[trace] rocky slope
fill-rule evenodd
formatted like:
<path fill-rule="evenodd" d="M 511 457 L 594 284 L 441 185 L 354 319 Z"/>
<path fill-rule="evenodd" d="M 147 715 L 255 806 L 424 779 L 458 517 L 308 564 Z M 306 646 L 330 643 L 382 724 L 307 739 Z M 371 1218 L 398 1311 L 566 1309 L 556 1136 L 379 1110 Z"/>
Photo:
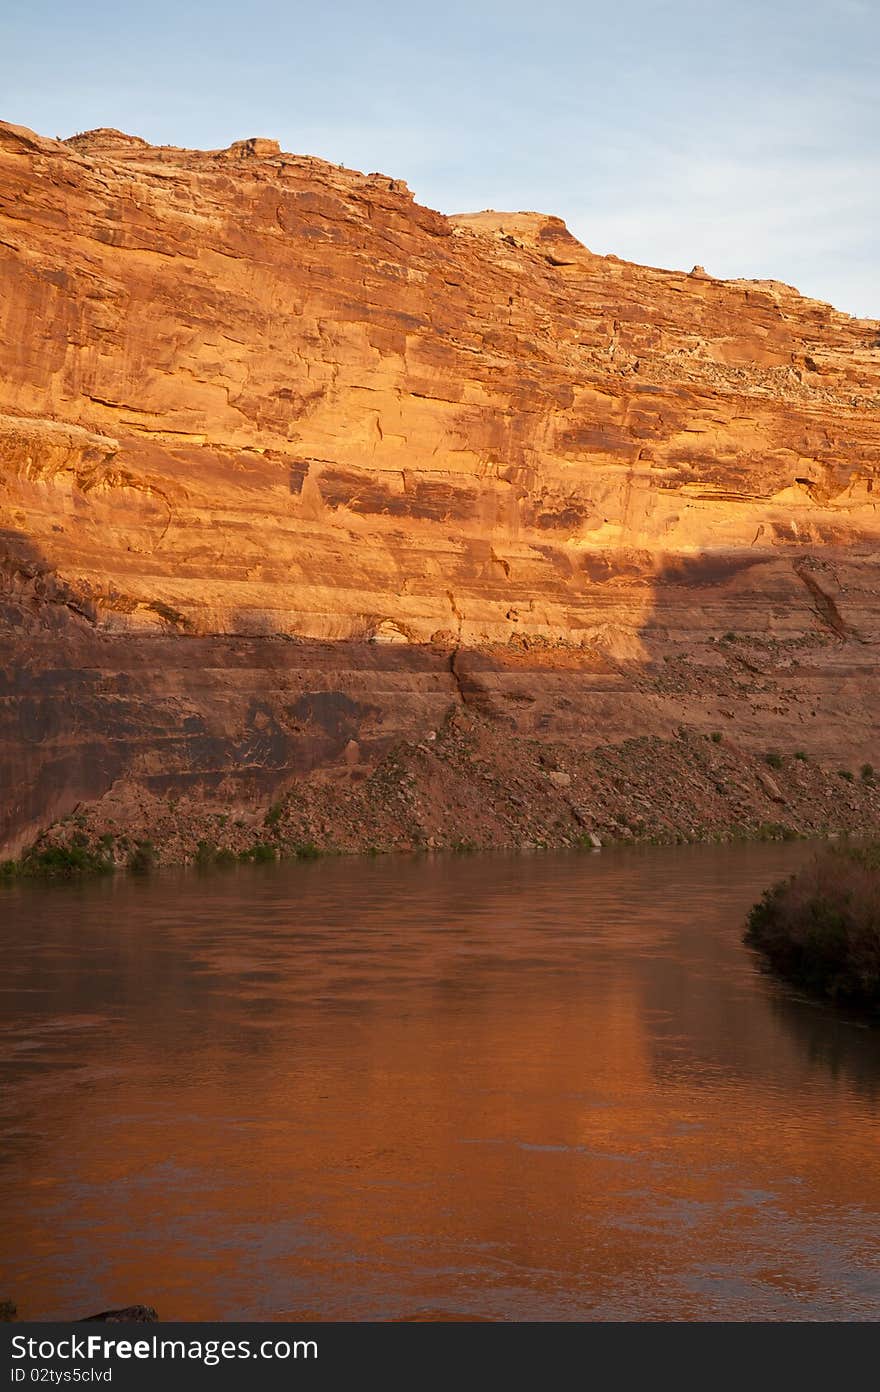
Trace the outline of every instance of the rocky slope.
<path fill-rule="evenodd" d="M 121 808 L 192 805 L 189 831 L 162 837 L 183 856 L 205 818 L 259 819 L 268 803 L 316 806 L 314 825 L 331 824 L 373 788 L 346 843 L 450 844 L 449 819 L 492 827 L 491 842 L 535 840 L 526 820 L 501 813 L 517 764 L 564 773 L 567 757 L 589 782 L 590 750 L 623 748 L 625 796 L 657 800 L 651 787 L 636 790 L 654 756 L 679 775 L 662 797 L 691 797 L 678 728 L 695 740 L 714 731 L 755 774 L 747 810 L 731 783 L 705 825 L 778 822 L 780 804 L 757 780 L 765 751 L 802 752 L 831 778 L 818 823 L 839 826 L 876 817 L 870 781 L 838 777 L 880 757 L 877 643 L 880 632 L 880 323 L 855 320 L 775 282 L 728 281 L 636 266 L 589 252 L 554 218 L 533 213 L 442 216 L 418 205 L 400 180 L 348 171 L 253 139 L 213 153 L 157 148 L 108 129 L 57 142 L 0 123 L 0 847 L 14 855 L 50 822 L 85 804 L 96 827 Z M 457 711 L 497 769 L 494 791 L 476 781 L 434 806 L 447 781 L 430 761 L 419 774 L 433 809 L 416 831 L 391 816 L 380 773 L 392 759 L 424 760 Z M 576 806 L 559 783 L 537 815 L 547 841 L 563 797 L 565 832 L 603 826 L 610 793 L 597 774 Z M 812 826 L 807 804 L 791 821 Z"/>

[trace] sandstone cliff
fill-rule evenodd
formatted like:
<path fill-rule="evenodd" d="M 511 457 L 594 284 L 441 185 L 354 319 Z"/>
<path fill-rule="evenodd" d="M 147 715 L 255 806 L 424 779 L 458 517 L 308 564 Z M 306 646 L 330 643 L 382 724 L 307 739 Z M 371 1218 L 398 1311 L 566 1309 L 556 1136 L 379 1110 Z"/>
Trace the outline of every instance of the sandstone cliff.
<path fill-rule="evenodd" d="M 320 777 L 335 789 L 352 787 L 403 741 L 415 748 L 459 707 L 511 740 L 575 753 L 641 736 L 667 742 L 679 726 L 722 733 L 747 758 L 773 747 L 835 766 L 879 760 L 877 642 L 880 629 L 880 323 L 855 320 L 776 282 L 729 281 L 648 268 L 592 254 L 550 215 L 487 212 L 446 218 L 418 205 L 399 179 L 345 170 L 253 139 L 210 153 L 156 147 L 109 129 L 58 142 L 0 123 L 0 594 L 4 672 L 0 694 L 0 844 L 14 852 L 52 819 L 112 791 L 249 803 Z"/>

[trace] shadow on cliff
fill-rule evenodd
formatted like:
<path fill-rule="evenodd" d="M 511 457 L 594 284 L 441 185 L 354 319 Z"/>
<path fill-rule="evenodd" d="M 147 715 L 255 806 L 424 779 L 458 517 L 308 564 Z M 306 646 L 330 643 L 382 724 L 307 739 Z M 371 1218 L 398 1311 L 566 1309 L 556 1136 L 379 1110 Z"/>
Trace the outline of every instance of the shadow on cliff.
<path fill-rule="evenodd" d="M 94 643 L 94 608 L 56 575 L 40 551 L 28 537 L 11 529 L 0 530 L 0 785 L 0 857 L 18 854 L 44 827 L 82 801 L 101 796 L 125 763 L 108 743 L 101 725 L 90 720 L 88 701 L 94 678 L 84 658 Z"/>
<path fill-rule="evenodd" d="M 0 531 L 0 643 L 4 651 L 0 689 L 0 858 L 17 855 L 55 820 L 102 796 L 120 779 L 118 817 L 123 823 L 134 810 L 124 786 L 130 782 L 158 797 L 216 798 L 225 803 L 269 801 L 291 782 L 318 767 L 344 767 L 377 760 L 399 739 L 422 737 L 424 722 L 436 723 L 451 700 L 447 657 L 420 647 L 295 640 L 253 631 L 253 622 L 242 615 L 232 634 L 196 635 L 161 617 L 152 631 L 99 628 L 97 604 L 58 577 L 33 541 L 16 531 Z M 422 687 L 440 681 L 437 698 L 426 701 Z"/>
<path fill-rule="evenodd" d="M 827 743 L 840 724 L 815 723 L 818 700 L 839 690 L 839 676 L 824 688 L 824 670 L 832 675 L 836 661 L 816 661 L 810 674 L 798 661 L 804 651 L 851 654 L 853 666 L 866 665 L 865 636 L 847 616 L 848 601 L 833 564 L 805 550 L 785 548 L 707 552 L 668 558 L 654 568 L 646 556 L 590 553 L 578 561 L 547 547 L 546 558 L 563 572 L 557 610 L 569 586 L 573 632 L 586 634 L 583 652 L 513 631 L 509 659 L 501 645 L 492 650 L 460 648 L 451 664 L 462 701 L 479 713 L 544 738 L 584 738 L 588 744 L 611 743 L 646 734 L 670 738 L 681 723 L 756 741 L 761 723 L 766 727 L 765 751 L 781 739 L 783 746 L 810 745 L 819 730 Z M 531 688 L 523 675 L 530 667 L 535 675 Z"/>
<path fill-rule="evenodd" d="M 741 734 L 740 713 L 749 713 L 759 692 L 769 747 L 780 730 L 791 738 L 788 694 L 746 645 L 725 642 L 741 633 L 767 632 L 774 612 L 787 632 L 799 632 L 841 648 L 852 634 L 835 596 L 832 570 L 806 553 L 752 552 L 701 554 L 671 560 L 652 572 L 609 555 L 583 560 L 577 593 L 579 618 L 629 613 L 634 654 L 621 658 L 529 640 L 486 649 L 433 644 L 298 640 L 253 630 L 253 616 L 233 617 L 234 634 L 198 636 L 161 617 L 152 633 L 99 629 L 93 598 L 61 580 L 28 537 L 8 529 L 0 534 L 0 615 L 7 658 L 0 676 L 0 855 L 16 853 L 52 820 L 101 795 L 126 774 L 161 797 L 182 795 L 265 801 L 312 769 L 365 769 L 400 741 L 418 744 L 457 706 L 530 739 L 602 744 L 647 734 L 670 738 L 680 722 Z M 798 744 L 821 726 L 812 694 L 796 715 Z"/>

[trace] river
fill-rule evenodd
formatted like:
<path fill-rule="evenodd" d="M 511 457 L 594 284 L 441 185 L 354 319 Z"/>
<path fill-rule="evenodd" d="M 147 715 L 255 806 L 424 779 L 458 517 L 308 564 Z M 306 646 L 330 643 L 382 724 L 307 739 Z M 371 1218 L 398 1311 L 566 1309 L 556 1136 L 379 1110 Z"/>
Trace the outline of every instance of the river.
<path fill-rule="evenodd" d="M 72 1318 L 117 1304 L 149 1303 L 168 1319 L 880 1319 L 880 1035 L 763 976 L 740 940 L 745 912 L 763 888 L 811 853 L 805 845 L 616 849 L 592 853 L 330 860 L 62 884 L 22 884 L 1 890 L 0 1298 L 16 1300 L 22 1319 Z"/>

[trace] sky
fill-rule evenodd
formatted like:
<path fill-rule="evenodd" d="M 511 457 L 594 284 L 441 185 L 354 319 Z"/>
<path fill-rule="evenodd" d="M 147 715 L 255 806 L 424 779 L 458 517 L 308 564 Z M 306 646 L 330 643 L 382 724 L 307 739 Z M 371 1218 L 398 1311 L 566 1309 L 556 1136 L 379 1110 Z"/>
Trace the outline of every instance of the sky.
<path fill-rule="evenodd" d="M 153 0 L 147 5 L 118 0 L 4 0 L 0 51 L 0 117 L 59 137 L 99 126 L 113 126 L 156 143 L 214 149 L 254 134 L 276 138 L 284 149 L 406 179 L 419 201 L 446 212 L 528 209 L 557 214 L 590 249 L 653 265 L 689 270 L 697 262 L 714 275 L 779 279 L 851 313 L 880 318 L 880 0 L 432 0 L 250 0 Z"/>

